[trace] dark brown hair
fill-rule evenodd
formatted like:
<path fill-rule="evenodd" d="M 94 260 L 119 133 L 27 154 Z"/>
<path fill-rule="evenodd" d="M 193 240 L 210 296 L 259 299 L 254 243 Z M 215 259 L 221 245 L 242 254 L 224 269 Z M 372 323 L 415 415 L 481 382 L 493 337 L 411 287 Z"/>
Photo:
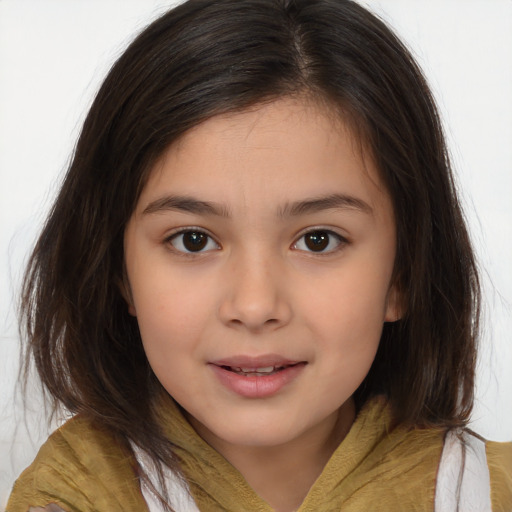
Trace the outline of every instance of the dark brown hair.
<path fill-rule="evenodd" d="M 133 440 L 156 459 L 172 464 L 172 456 L 156 420 L 155 398 L 161 389 L 145 358 L 136 320 L 129 315 L 118 285 L 123 281 L 123 233 L 152 165 L 168 146 L 190 128 L 215 115 L 243 109 L 287 95 L 306 95 L 330 103 L 346 114 L 374 158 L 393 203 L 397 227 L 397 253 L 394 277 L 402 294 L 405 313 L 402 320 L 385 325 L 379 349 L 372 368 L 355 396 L 359 405 L 375 394 L 387 395 L 397 422 L 411 426 L 453 426 L 466 424 L 472 407 L 479 310 L 479 285 L 474 256 L 457 196 L 438 113 L 426 81 L 407 49 L 384 23 L 351 0 L 188 0 L 154 22 L 137 37 L 111 69 L 86 118 L 70 168 L 33 253 L 25 278 L 22 309 L 27 341 L 27 357 L 33 357 L 44 385 L 53 398 L 72 412 L 86 414 L 123 438 Z"/>

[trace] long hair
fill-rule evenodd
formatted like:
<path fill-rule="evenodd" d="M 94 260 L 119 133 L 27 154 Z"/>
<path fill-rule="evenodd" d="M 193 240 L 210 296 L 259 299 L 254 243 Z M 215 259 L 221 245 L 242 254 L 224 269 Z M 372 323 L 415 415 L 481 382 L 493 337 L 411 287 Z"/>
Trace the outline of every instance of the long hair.
<path fill-rule="evenodd" d="M 144 354 L 136 319 L 130 316 L 119 287 L 123 281 L 123 233 L 153 164 L 172 143 L 193 127 L 217 114 L 243 110 L 287 95 L 307 95 L 326 102 L 345 117 L 373 157 L 392 201 L 397 227 L 397 252 L 393 278 L 401 294 L 404 312 L 402 320 L 385 325 L 378 352 L 370 372 L 355 394 L 359 406 L 376 393 L 387 395 L 397 423 L 410 426 L 464 426 L 472 409 L 479 311 L 479 285 L 476 264 L 455 187 L 438 112 L 423 75 L 407 49 L 384 23 L 351 0 L 189 0 L 160 17 L 137 37 L 112 68 L 99 91 L 85 121 L 67 175 L 31 257 L 25 277 L 22 300 L 27 359 L 33 358 L 43 384 L 53 399 L 72 412 L 87 415 L 124 439 L 135 441 L 155 459 L 174 467 L 171 449 L 157 422 L 156 398 L 161 390 Z"/>

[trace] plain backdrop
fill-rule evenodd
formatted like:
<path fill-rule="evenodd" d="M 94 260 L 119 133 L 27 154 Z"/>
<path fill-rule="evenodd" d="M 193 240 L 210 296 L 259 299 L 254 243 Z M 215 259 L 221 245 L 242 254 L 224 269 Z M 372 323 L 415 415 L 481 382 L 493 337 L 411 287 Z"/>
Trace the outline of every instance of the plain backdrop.
<path fill-rule="evenodd" d="M 15 311 L 22 268 L 66 167 L 87 108 L 110 65 L 136 33 L 175 1 L 168 0 L 0 0 L 0 405 L 0 510 L 16 476 L 33 458 L 39 445 L 49 434 L 40 396 L 34 388 L 24 413 L 19 394 L 15 395 L 19 350 Z M 360 0 L 391 24 L 406 41 L 426 73 L 440 105 L 465 206 L 483 272 L 486 302 L 485 329 L 478 371 L 477 399 L 471 427 L 488 439 L 512 440 L 512 47 L 512 0 Z"/>

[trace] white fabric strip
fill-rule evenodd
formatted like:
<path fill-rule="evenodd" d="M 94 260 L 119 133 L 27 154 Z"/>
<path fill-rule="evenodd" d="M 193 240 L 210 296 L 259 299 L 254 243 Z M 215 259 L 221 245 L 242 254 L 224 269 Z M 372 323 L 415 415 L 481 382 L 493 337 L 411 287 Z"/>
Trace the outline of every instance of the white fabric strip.
<path fill-rule="evenodd" d="M 166 488 L 171 501 L 171 505 L 175 512 L 200 512 L 190 494 L 185 484 L 169 469 L 165 467 L 164 473 Z M 156 474 L 156 469 L 152 460 L 142 450 L 132 443 L 132 448 L 138 463 L 144 471 L 151 479 L 152 484 L 159 490 L 159 486 L 155 478 L 150 477 Z M 141 481 L 141 491 L 148 507 L 149 512 L 165 512 L 158 498 L 148 485 Z"/>
<path fill-rule="evenodd" d="M 466 444 L 466 453 L 464 462 L 463 453 L 464 447 L 456 432 L 451 431 L 447 434 L 439 467 L 436 487 L 435 504 L 435 512 L 453 512 L 458 510 L 462 512 L 492 512 L 490 492 L 490 477 L 488 468 L 484 441 L 469 433 L 464 432 L 463 437 Z M 457 507 L 457 492 L 460 474 L 463 469 L 458 508 Z"/>

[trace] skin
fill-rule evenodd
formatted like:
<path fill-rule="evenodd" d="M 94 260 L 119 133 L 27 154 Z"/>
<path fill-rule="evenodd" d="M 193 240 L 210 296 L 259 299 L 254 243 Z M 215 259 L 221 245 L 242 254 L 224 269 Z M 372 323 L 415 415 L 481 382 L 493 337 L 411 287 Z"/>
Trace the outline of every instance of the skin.
<path fill-rule="evenodd" d="M 344 123 L 324 107 L 304 99 L 285 98 L 239 113 L 217 116 L 195 127 L 169 148 L 152 171 L 125 232 L 125 257 L 128 282 L 125 293 L 131 314 L 137 317 L 147 358 L 164 388 L 182 405 L 197 432 L 239 470 L 253 488 L 279 512 L 296 509 L 355 419 L 352 395 L 367 374 L 377 351 L 384 322 L 400 318 L 397 293 L 391 284 L 396 242 L 395 224 L 391 203 L 372 161 Z M 241 396 L 219 380 L 211 362 L 239 356 L 256 357 L 270 353 L 302 364 L 296 376 L 276 393 L 264 398 Z M 200 251 L 186 252 L 190 231 L 205 233 L 206 244 Z M 328 244 L 320 250 L 311 250 L 312 233 L 320 232 Z M 175 196 L 190 198 L 204 203 L 176 201 Z"/>

